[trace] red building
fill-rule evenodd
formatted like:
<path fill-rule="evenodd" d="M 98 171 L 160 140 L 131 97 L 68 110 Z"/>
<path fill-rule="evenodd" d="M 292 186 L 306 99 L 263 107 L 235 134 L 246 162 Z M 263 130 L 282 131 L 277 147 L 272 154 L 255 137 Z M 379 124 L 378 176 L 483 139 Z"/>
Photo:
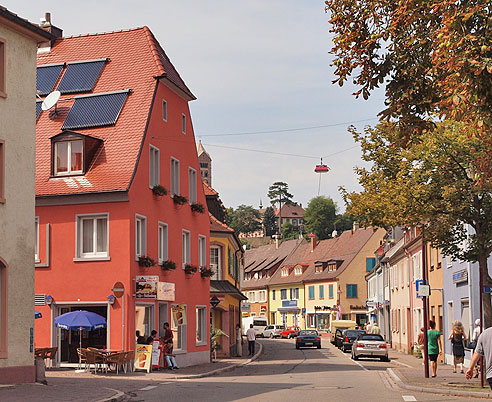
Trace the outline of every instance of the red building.
<path fill-rule="evenodd" d="M 114 349 L 134 350 L 136 330 L 147 337 L 154 328 L 162 335 L 164 322 L 171 322 L 178 364 L 184 366 L 209 361 L 209 280 L 196 273 L 185 273 L 186 264 L 197 267 L 208 265 L 209 223 L 188 102 L 195 99 L 148 28 L 144 27 L 125 31 L 60 38 L 38 55 L 37 88 L 41 98 L 56 89 L 62 93 L 57 105 L 47 111 L 41 111 L 41 102 L 37 103 L 36 150 L 36 226 L 37 232 L 35 285 L 36 307 L 44 316 L 36 321 L 35 342 L 37 347 L 59 346 L 58 363 L 77 362 L 78 332 L 55 329 L 54 317 L 69 311 L 80 309 L 93 311 L 107 318 L 107 329 L 83 333 L 83 348 L 90 345 Z M 172 314 L 172 306 L 186 312 L 186 319 L 178 325 Z M 125 288 L 123 297 L 115 298 L 112 290 L 117 281 Z M 141 265 L 150 262 L 149 257 L 157 263 L 149 268 Z M 51 26 L 52 33 L 62 32 Z"/>

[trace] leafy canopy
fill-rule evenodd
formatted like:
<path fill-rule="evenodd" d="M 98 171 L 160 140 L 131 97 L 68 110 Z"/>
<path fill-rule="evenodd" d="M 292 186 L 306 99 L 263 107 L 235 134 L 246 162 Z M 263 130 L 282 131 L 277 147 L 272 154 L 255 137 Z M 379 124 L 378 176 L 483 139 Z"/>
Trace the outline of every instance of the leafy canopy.
<path fill-rule="evenodd" d="M 259 212 L 251 206 L 239 205 L 235 211 L 233 208 L 228 208 L 227 211 L 226 223 L 238 233 L 243 233 L 245 234 L 254 232 L 261 229 L 261 220 Z"/>
<path fill-rule="evenodd" d="M 309 201 L 304 216 L 305 226 L 308 232 L 315 233 L 320 240 L 326 239 L 330 237 L 334 229 L 334 223 L 336 216 L 337 207 L 335 203 L 330 197 L 318 196 Z"/>
<path fill-rule="evenodd" d="M 271 236 L 276 233 L 277 229 L 277 222 L 276 218 L 275 213 L 272 207 L 267 207 L 263 215 L 263 227 L 265 231 L 265 235 L 267 236 Z"/>
<path fill-rule="evenodd" d="M 267 195 L 270 200 L 272 205 L 278 204 L 280 209 L 280 205 L 290 204 L 294 203 L 292 201 L 293 195 L 288 192 L 288 183 L 278 181 L 273 183 L 269 188 Z"/>

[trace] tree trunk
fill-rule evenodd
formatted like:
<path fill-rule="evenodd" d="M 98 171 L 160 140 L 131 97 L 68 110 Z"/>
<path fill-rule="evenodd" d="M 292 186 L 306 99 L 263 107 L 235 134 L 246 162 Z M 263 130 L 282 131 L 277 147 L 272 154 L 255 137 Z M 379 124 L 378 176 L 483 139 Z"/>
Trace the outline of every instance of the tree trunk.
<path fill-rule="evenodd" d="M 483 286 L 492 286 L 492 280 L 488 274 L 488 270 L 487 259 L 489 257 L 484 255 L 479 257 L 479 269 L 480 275 L 482 279 L 481 283 L 482 287 L 478 291 L 482 293 L 482 301 L 483 315 L 484 321 L 482 324 L 482 329 L 488 328 L 492 326 L 492 316 L 491 293 L 483 293 Z"/>

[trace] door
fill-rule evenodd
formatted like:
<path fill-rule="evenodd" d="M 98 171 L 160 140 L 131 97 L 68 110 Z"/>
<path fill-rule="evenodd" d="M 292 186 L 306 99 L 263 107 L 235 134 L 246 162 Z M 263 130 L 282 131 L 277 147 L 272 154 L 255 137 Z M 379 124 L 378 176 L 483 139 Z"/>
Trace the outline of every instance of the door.
<path fill-rule="evenodd" d="M 169 322 L 168 319 L 168 303 L 159 303 L 159 321 L 157 330 L 159 334 L 160 337 L 164 336 L 164 331 L 163 327 L 164 323 Z"/>

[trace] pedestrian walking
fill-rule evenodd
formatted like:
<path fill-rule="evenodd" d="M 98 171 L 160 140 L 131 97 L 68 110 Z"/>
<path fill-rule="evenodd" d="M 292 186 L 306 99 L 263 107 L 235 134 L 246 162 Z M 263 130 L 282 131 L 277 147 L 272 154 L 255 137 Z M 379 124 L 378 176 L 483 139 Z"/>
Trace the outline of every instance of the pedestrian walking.
<path fill-rule="evenodd" d="M 255 331 L 253 327 L 253 324 L 250 324 L 250 328 L 246 331 L 247 341 L 248 339 L 248 344 L 249 356 L 253 356 L 255 352 L 255 342 L 256 336 Z"/>
<path fill-rule="evenodd" d="M 468 380 L 472 378 L 473 374 L 473 370 L 482 355 L 485 359 L 486 378 L 492 390 L 492 327 L 489 327 L 482 332 L 477 341 L 476 347 L 471 360 L 470 366 L 466 372 L 466 377 Z"/>
<path fill-rule="evenodd" d="M 417 339 L 418 346 L 420 350 L 421 354 L 421 355 L 425 360 L 425 350 L 424 346 L 425 342 L 425 335 L 424 333 L 425 329 L 426 328 L 422 327 Z M 424 365 L 424 363 L 421 364 Z"/>
<path fill-rule="evenodd" d="M 429 323 L 430 328 L 427 332 L 428 342 L 428 353 L 431 364 L 432 378 L 436 377 L 437 373 L 437 361 L 438 357 L 442 350 L 441 333 L 435 329 L 436 323 L 432 319 Z"/>
<path fill-rule="evenodd" d="M 380 335 L 381 333 L 381 331 L 377 323 L 378 322 L 374 322 L 374 323 L 370 331 L 371 334 L 375 334 Z"/>
<path fill-rule="evenodd" d="M 468 346 L 470 349 L 475 350 L 477 342 L 481 332 L 480 323 L 480 319 L 476 319 L 475 322 L 475 327 L 472 333 L 471 340 L 471 341 Z M 481 363 L 479 359 L 475 367 L 475 378 L 478 378 L 480 371 L 480 365 Z"/>
<path fill-rule="evenodd" d="M 366 333 L 370 334 L 373 326 L 373 322 L 369 322 L 371 323 L 367 324 L 366 331 Z"/>
<path fill-rule="evenodd" d="M 242 335 L 241 328 L 240 324 L 237 324 L 236 327 L 236 340 L 237 356 L 240 357 L 242 356 Z"/>
<path fill-rule="evenodd" d="M 453 365 L 454 363 L 453 373 L 457 373 L 457 366 L 460 365 L 460 371 L 463 375 L 464 372 L 463 367 L 465 353 L 464 346 L 464 342 L 466 342 L 466 337 L 463 325 L 461 321 L 454 321 L 452 329 L 448 339 L 451 339 L 453 358 Z"/>

